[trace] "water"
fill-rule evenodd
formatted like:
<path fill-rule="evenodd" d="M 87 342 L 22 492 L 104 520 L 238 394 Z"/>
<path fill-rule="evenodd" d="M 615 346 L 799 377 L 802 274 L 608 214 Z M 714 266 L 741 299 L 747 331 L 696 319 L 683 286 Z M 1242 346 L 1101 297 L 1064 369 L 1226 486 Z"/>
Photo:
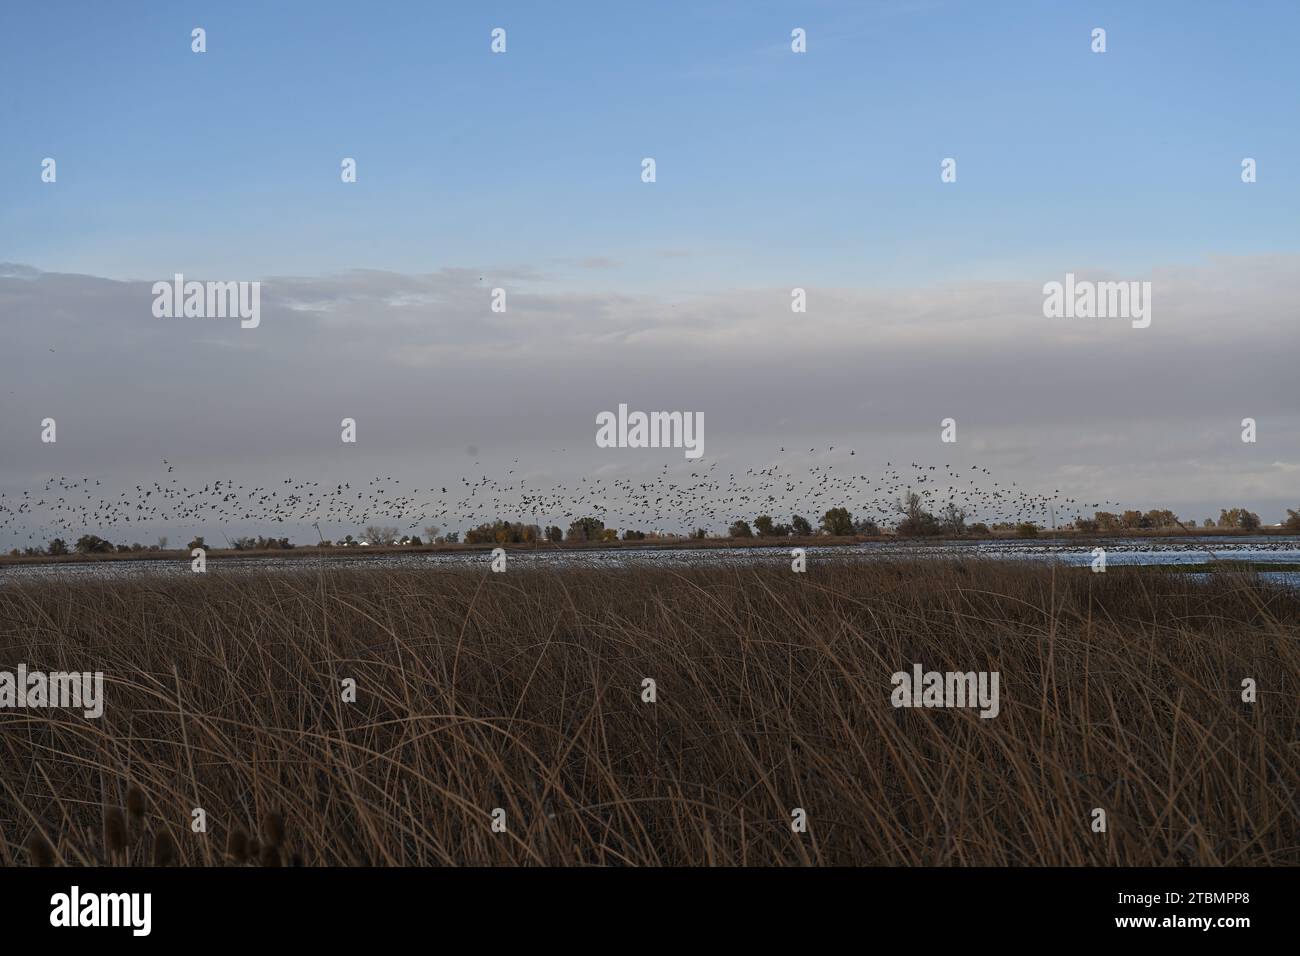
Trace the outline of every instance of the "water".
<path fill-rule="evenodd" d="M 997 540 L 956 542 L 871 542 L 848 546 L 808 546 L 809 563 L 828 558 L 842 560 L 962 558 L 1058 562 L 1073 566 L 1090 565 L 1097 542 L 1078 543 Z M 1300 537 L 1247 536 L 1230 538 L 1110 539 L 1104 542 L 1107 566 L 1201 564 L 1215 560 L 1300 564 Z M 706 566 L 710 564 L 777 564 L 790 562 L 789 548 L 666 548 L 563 551 L 541 549 L 509 551 L 510 567 L 598 568 Z M 0 565 L 0 582 L 43 580 L 134 580 L 191 574 L 189 557 L 172 560 L 103 561 L 83 563 Z M 329 569 L 378 568 L 488 567 L 491 559 L 489 551 L 365 553 L 338 549 L 325 560 Z M 222 557 L 208 559 L 208 573 L 214 575 L 287 570 L 311 571 L 321 567 L 319 558 L 303 556 L 258 558 Z M 1265 579 L 1300 585 L 1300 572 L 1289 570 L 1261 573 Z"/>

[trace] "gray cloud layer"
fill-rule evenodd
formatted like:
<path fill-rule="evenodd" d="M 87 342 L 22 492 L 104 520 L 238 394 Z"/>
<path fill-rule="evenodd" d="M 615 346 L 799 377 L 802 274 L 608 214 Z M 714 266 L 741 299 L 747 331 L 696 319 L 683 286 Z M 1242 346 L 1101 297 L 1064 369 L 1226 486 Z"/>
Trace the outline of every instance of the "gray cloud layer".
<path fill-rule="evenodd" d="M 1271 522 L 1300 503 L 1300 378 L 1295 373 L 1300 256 L 1226 257 L 1159 270 L 1150 276 L 1107 276 L 1076 268 L 1081 278 L 1151 279 L 1154 303 L 1152 327 L 1134 330 L 1125 320 L 1043 318 L 1041 282 L 974 282 L 913 289 L 808 289 L 808 313 L 792 314 L 789 288 L 720 291 L 683 300 L 556 289 L 550 277 L 528 268 L 484 272 L 454 267 L 422 276 L 363 270 L 322 277 L 263 277 L 261 326 L 246 330 L 234 319 L 154 319 L 150 280 L 131 282 L 0 265 L 0 401 L 0 487 L 13 492 L 60 473 L 138 481 L 155 474 L 161 457 L 183 464 L 191 483 L 206 472 L 253 483 L 278 476 L 397 474 L 415 481 L 449 481 L 481 459 L 481 472 L 519 458 L 518 473 L 558 482 L 599 472 L 633 478 L 684 465 L 679 452 L 606 452 L 594 447 L 594 414 L 626 402 L 631 408 L 703 411 L 707 423 L 706 458 L 732 470 L 782 461 L 795 468 L 827 461 L 827 446 L 854 447 L 862 469 L 889 461 L 976 462 L 1026 486 L 1147 506 L 1168 505 L 1191 518 L 1215 515 L 1220 506 L 1247 504 Z M 356 448 L 339 444 L 339 420 L 357 418 L 362 439 Z M 39 423 L 46 416 L 59 421 L 58 445 L 41 445 Z M 939 421 L 958 419 L 958 445 L 939 444 Z M 1240 421 L 1258 419 L 1258 444 L 1240 442 Z M 507 289 L 508 312 L 490 312 L 490 289 Z"/>

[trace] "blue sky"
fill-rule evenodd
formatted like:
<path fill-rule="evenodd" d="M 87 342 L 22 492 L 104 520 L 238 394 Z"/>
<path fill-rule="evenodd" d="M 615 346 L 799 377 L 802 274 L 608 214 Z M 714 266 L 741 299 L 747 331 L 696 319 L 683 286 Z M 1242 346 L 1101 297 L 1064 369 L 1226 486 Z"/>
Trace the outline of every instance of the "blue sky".
<path fill-rule="evenodd" d="M 178 271 L 235 277 L 327 273 L 358 267 L 423 273 L 446 267 L 539 269 L 575 288 L 676 292 L 774 284 L 851 285 L 1033 277 L 1081 265 L 1133 274 L 1206 256 L 1294 250 L 1300 198 L 1289 166 L 1298 149 L 1300 3 L 1251 3 L 1229 14 L 1215 3 L 915 2 L 631 4 L 83 3 L 7 4 L 0 15 L 0 129 L 0 260 L 119 278 L 150 278 Z M 1242 156 L 1258 159 L 1260 181 L 1247 189 L 1237 178 Z M 947 155 L 958 159 L 958 183 L 941 185 L 937 165 Z M 57 187 L 39 182 L 42 157 L 58 159 Z M 359 183 L 339 182 L 342 157 L 358 159 Z M 639 182 L 641 157 L 657 159 L 658 183 Z M 508 30 L 508 53 L 489 53 L 489 31 Z M 790 53 L 789 31 L 808 30 L 808 54 Z M 191 27 L 207 29 L 208 53 L 190 53 Z M 1089 51 L 1092 27 L 1107 29 L 1108 52 Z"/>

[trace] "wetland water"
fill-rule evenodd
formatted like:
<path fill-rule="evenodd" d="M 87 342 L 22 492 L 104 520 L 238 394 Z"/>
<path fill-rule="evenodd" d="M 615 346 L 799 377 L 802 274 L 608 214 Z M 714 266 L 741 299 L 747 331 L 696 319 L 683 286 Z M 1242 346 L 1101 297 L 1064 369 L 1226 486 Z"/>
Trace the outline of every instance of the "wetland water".
<path fill-rule="evenodd" d="M 1091 564 L 1095 546 L 1105 548 L 1107 567 L 1134 565 L 1203 565 L 1217 560 L 1286 565 L 1300 564 L 1300 537 L 1246 536 L 1229 538 L 1119 539 L 1085 543 L 1021 540 L 942 542 L 870 542 L 845 546 L 807 546 L 808 563 L 821 559 L 852 560 L 978 559 L 1058 562 L 1075 567 Z M 508 551 L 511 568 L 614 568 L 644 566 L 705 566 L 717 563 L 742 564 L 788 563 L 790 548 L 673 548 L 669 547 L 563 551 L 541 549 Z M 0 582 L 44 580 L 61 581 L 131 579 L 191 574 L 189 558 L 170 560 L 151 560 L 9 565 L 0 567 Z M 366 553 L 340 550 L 324 559 L 329 568 L 415 569 L 437 567 L 488 566 L 491 551 Z M 290 557 L 213 557 L 208 559 L 208 574 L 224 574 L 290 570 L 311 571 L 320 567 L 320 559 L 313 556 Z M 1300 585 L 1300 571 L 1284 566 L 1275 572 L 1260 571 L 1264 579 Z"/>

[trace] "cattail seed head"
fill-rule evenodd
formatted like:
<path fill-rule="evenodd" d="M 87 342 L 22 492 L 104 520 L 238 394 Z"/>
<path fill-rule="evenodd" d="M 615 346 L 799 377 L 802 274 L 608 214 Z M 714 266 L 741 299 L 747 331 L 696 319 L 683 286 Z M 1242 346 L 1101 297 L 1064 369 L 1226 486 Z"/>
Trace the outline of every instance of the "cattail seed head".
<path fill-rule="evenodd" d="M 258 860 L 261 850 L 261 844 L 256 838 L 250 837 L 248 841 L 247 851 L 247 855 L 246 859 L 251 860 Z"/>
<path fill-rule="evenodd" d="M 132 784 L 127 791 L 126 800 L 126 808 L 131 821 L 138 824 L 143 819 L 146 808 L 146 801 L 143 791 L 137 786 Z"/>
<path fill-rule="evenodd" d="M 237 863 L 244 863 L 249 857 L 249 838 L 246 832 L 239 826 L 229 832 L 227 843 L 227 855 Z"/>
<path fill-rule="evenodd" d="M 34 866 L 44 867 L 53 866 L 55 862 L 55 855 L 53 847 L 43 833 L 38 831 L 32 834 L 27 840 L 26 847 L 28 853 Z"/>
<path fill-rule="evenodd" d="M 281 860 L 278 848 L 270 844 L 266 844 L 262 846 L 260 854 L 260 864 L 265 867 L 281 867 Z"/>
<path fill-rule="evenodd" d="M 177 859 L 177 846 L 169 831 L 163 830 L 156 835 L 154 843 L 154 865 L 160 867 L 174 864 Z"/>
<path fill-rule="evenodd" d="M 265 840 L 271 846 L 278 847 L 283 844 L 285 827 L 284 820 L 281 814 L 273 811 L 264 816 L 262 822 L 262 833 Z"/>
<path fill-rule="evenodd" d="M 111 854 L 125 850 L 127 843 L 126 826 L 125 819 L 119 807 L 105 807 L 104 814 L 104 844 L 107 851 Z"/>

